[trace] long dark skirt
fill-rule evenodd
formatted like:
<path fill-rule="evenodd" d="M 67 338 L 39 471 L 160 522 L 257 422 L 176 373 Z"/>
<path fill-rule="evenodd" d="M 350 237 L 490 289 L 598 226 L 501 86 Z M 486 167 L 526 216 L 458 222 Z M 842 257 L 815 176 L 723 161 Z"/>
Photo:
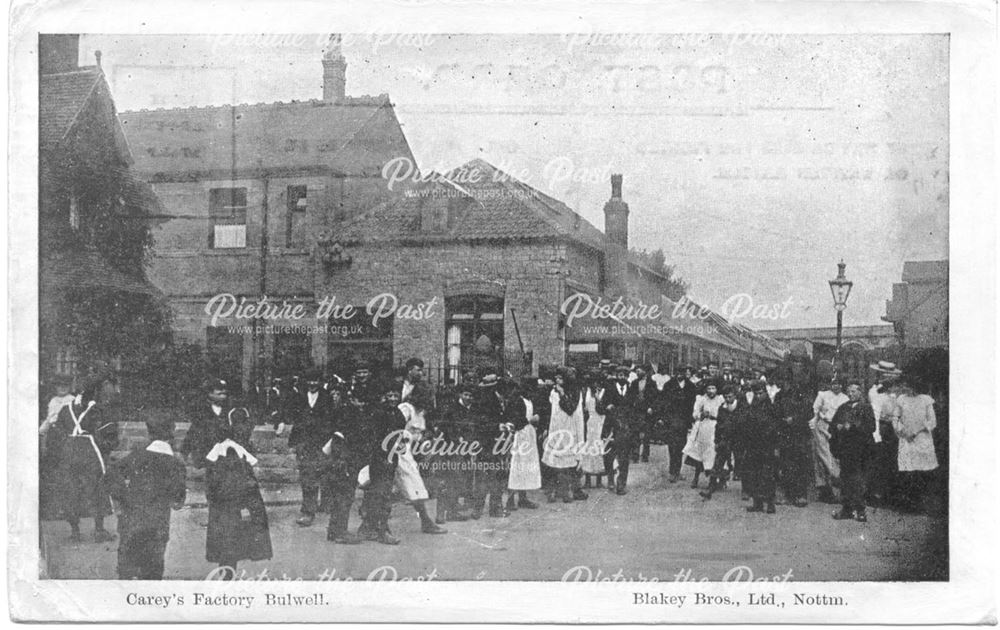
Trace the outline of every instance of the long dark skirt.
<path fill-rule="evenodd" d="M 103 470 L 100 457 L 91 440 L 84 436 L 67 436 L 60 445 L 51 486 L 52 504 L 58 517 L 64 519 L 75 519 L 98 516 L 102 517 L 111 514 L 111 501 L 103 483 Z"/>
<path fill-rule="evenodd" d="M 267 515 L 264 502 L 258 488 L 247 489 L 242 498 L 230 501 L 210 501 L 206 548 L 206 560 L 215 563 L 226 563 L 244 560 L 258 561 L 272 558 L 272 549 Z"/>

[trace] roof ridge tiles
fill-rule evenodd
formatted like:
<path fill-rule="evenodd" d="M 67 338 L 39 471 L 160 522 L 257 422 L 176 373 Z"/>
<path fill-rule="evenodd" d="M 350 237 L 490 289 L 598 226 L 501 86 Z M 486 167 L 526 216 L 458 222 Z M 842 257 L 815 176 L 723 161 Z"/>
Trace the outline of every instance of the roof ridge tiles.
<path fill-rule="evenodd" d="M 384 93 L 377 95 L 348 96 L 332 101 L 328 101 L 321 99 L 298 100 L 261 102 L 252 103 L 193 105 L 181 107 L 160 107 L 152 109 L 144 108 L 120 111 L 121 114 L 158 112 L 175 112 L 203 110 L 214 110 L 230 108 L 246 108 L 296 106 L 311 105 L 317 107 L 329 106 L 352 107 L 370 107 L 393 106 L 388 94 Z"/>

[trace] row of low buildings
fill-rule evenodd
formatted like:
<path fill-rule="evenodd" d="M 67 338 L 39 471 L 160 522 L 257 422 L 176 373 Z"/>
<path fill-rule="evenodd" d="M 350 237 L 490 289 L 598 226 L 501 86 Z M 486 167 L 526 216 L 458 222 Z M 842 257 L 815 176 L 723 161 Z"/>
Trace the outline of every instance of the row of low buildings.
<path fill-rule="evenodd" d="M 686 301 L 674 302 L 666 296 L 668 280 L 629 250 L 629 213 L 622 176 L 612 176 L 603 232 L 559 201 L 477 159 L 452 171 L 390 190 L 381 170 L 392 159 L 414 159 L 389 97 L 350 97 L 345 95 L 346 65 L 335 41 L 323 56 L 324 98 L 314 101 L 116 112 L 100 68 L 66 68 L 76 51 L 74 37 L 42 38 L 41 48 L 54 49 L 61 65 L 42 69 L 42 125 L 70 138 L 81 122 L 72 114 L 93 107 L 106 112 L 105 128 L 86 122 L 88 134 L 100 134 L 119 151 L 115 168 L 127 169 L 147 218 L 154 222 L 155 247 L 146 282 L 137 276 L 120 289 L 159 295 L 171 305 L 174 340 L 201 344 L 228 378 L 246 385 L 270 375 L 318 366 L 341 375 L 360 362 L 389 367 L 411 356 L 422 356 L 438 379 L 457 378 L 467 370 L 492 366 L 516 374 L 532 372 L 541 364 L 594 365 L 600 358 L 675 366 L 729 360 L 739 368 L 775 365 L 783 354 L 779 342 Z M 228 294 L 235 300 L 301 308 L 302 318 L 265 321 L 263 327 L 207 305 L 223 305 Z M 42 371 L 71 369 L 72 348 L 54 348 Z M 60 198 L 47 213 L 72 223 L 73 203 Z M 68 100 L 63 91 L 84 92 L 65 76 L 87 73 L 91 90 Z M 566 302 L 593 305 L 589 314 L 574 317 Z M 108 271 L 96 282 L 124 282 Z M 42 297 L 50 291 L 43 260 Z M 62 103 L 55 117 L 45 102 Z M 70 151 L 64 143 L 49 150 Z"/>

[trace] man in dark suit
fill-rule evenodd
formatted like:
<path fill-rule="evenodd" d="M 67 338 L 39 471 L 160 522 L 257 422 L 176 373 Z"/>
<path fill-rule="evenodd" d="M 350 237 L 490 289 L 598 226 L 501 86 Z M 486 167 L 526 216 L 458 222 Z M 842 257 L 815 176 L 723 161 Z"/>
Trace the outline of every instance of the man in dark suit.
<path fill-rule="evenodd" d="M 105 478 L 105 483 L 115 503 L 120 541 L 118 552 L 118 579 L 162 580 L 164 571 L 164 557 L 170 529 L 170 510 L 182 508 L 185 497 L 185 466 L 174 455 L 170 443 L 173 438 L 173 422 L 169 420 L 147 420 L 146 424 L 150 442 L 146 449 L 134 451 L 110 467 Z"/>
<path fill-rule="evenodd" d="M 299 526 L 306 527 L 313 523 L 316 512 L 321 509 L 320 499 L 322 482 L 328 469 L 329 461 L 322 451 L 323 447 L 333 437 L 334 427 L 329 396 L 321 387 L 321 377 L 318 371 L 310 371 L 305 378 L 305 391 L 299 394 L 290 405 L 289 413 L 294 416 L 294 420 L 288 442 L 289 448 L 296 454 L 302 495 L 301 516 L 295 521 Z M 328 498 L 324 496 L 324 505 Z"/>
<path fill-rule="evenodd" d="M 634 390 L 634 395 L 639 433 L 636 442 L 636 448 L 632 455 L 632 462 L 637 463 L 641 458 L 641 462 L 649 462 L 651 436 L 654 420 L 653 410 L 655 399 L 658 393 L 656 386 L 651 377 L 652 369 L 649 365 L 636 367 L 637 378 L 629 385 Z"/>
<path fill-rule="evenodd" d="M 327 529 L 327 540 L 340 544 L 359 544 L 362 540 L 348 529 L 350 509 L 354 499 L 357 486 L 358 472 L 367 464 L 369 455 L 365 421 L 365 404 L 343 404 L 340 400 L 343 395 L 343 386 L 337 385 L 329 388 L 330 410 L 333 434 L 321 451 L 328 458 L 327 473 L 322 487 L 324 501 L 329 509 L 330 517 Z"/>
<path fill-rule="evenodd" d="M 615 381 L 608 386 L 602 401 L 602 405 L 606 414 L 606 418 L 601 437 L 605 440 L 611 440 L 612 462 L 617 461 L 618 467 L 614 488 L 619 496 L 627 493 L 627 484 L 631 455 L 635 449 L 639 432 L 639 424 L 643 419 L 638 389 L 629 386 L 627 368 L 619 365 L 615 370 Z M 609 490 L 611 477 L 609 474 Z"/>
<path fill-rule="evenodd" d="M 509 423 L 505 415 L 505 407 L 506 403 L 499 379 L 495 372 L 488 371 L 479 382 L 476 404 L 478 422 L 476 434 L 480 448 L 475 473 L 474 500 L 472 518 L 479 519 L 489 496 L 489 517 L 508 517 L 510 512 L 503 505 L 503 493 L 507 485 L 510 455 L 510 447 L 513 439 L 514 425 Z"/>
<path fill-rule="evenodd" d="M 665 386 L 670 389 L 665 393 L 668 401 L 666 406 L 667 424 L 666 436 L 669 455 L 669 482 L 674 483 L 681 479 L 680 475 L 683 459 L 683 451 L 686 441 L 688 432 L 693 422 L 692 415 L 696 398 L 698 394 L 696 386 L 690 380 L 694 370 L 691 366 L 684 366 L 678 369 L 675 379 Z"/>

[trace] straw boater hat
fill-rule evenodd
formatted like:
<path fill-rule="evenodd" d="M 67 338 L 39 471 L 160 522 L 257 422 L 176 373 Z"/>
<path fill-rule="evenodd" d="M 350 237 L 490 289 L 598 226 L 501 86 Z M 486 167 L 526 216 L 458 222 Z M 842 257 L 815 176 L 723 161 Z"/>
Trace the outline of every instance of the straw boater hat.
<path fill-rule="evenodd" d="M 896 364 L 888 361 L 880 361 L 870 365 L 869 368 L 875 371 L 884 374 L 899 375 L 903 374 L 901 370 L 897 368 Z"/>
<path fill-rule="evenodd" d="M 484 375 L 477 386 L 482 387 L 480 388 L 492 387 L 496 386 L 499 382 L 499 378 L 497 374 L 492 372 Z"/>

